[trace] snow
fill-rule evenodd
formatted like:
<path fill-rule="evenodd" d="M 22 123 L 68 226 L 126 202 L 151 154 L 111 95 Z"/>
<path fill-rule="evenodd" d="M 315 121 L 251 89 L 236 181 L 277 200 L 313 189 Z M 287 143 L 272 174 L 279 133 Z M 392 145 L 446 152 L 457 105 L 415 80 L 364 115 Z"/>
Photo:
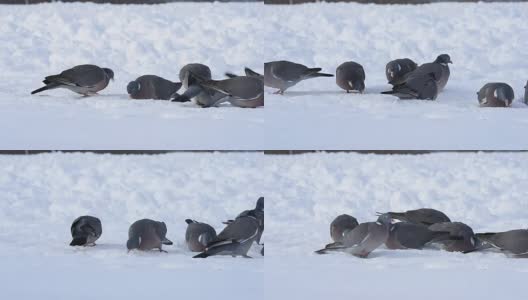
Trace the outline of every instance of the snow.
<path fill-rule="evenodd" d="M 134 101 L 129 99 L 126 90 L 127 83 L 144 74 L 155 74 L 177 82 L 180 68 L 188 63 L 201 62 L 211 67 L 214 78 L 222 78 L 225 71 L 241 73 L 245 65 L 262 73 L 262 45 L 257 22 L 263 3 L 177 3 L 158 5 L 104 5 L 89 3 L 53 3 L 24 6 L 0 5 L 0 65 L 2 69 L 0 76 L 0 144 L 2 149 L 210 149 L 264 149 L 263 135 L 265 110 L 235 108 L 226 104 L 219 108 L 203 109 L 191 103 L 171 103 L 164 101 Z M 97 97 L 84 98 L 67 90 L 54 90 L 31 96 L 29 92 L 41 86 L 45 76 L 85 63 L 90 63 L 114 69 L 116 79 Z"/>
<path fill-rule="evenodd" d="M 268 88 L 266 95 L 266 131 L 273 149 L 419 149 L 459 150 L 475 149 L 510 150 L 527 148 L 528 140 L 524 138 L 528 125 L 528 107 L 521 101 L 528 76 L 528 62 L 526 58 L 528 41 L 524 24 L 528 9 L 528 3 L 442 3 L 422 5 L 367 5 L 348 3 L 318 3 L 289 6 L 266 6 L 263 12 L 265 28 L 264 61 L 288 60 L 304 64 L 310 67 L 321 67 L 323 72 L 335 74 L 336 67 L 346 61 L 355 61 L 363 65 L 366 73 L 366 94 L 347 94 L 335 84 L 335 78 L 319 78 L 307 80 L 287 90 L 283 96 L 271 94 L 276 90 Z M 436 101 L 400 101 L 389 95 L 379 95 L 390 88 L 385 77 L 385 64 L 394 59 L 408 57 L 419 63 L 431 62 L 441 53 L 449 53 L 454 64 L 450 65 L 451 76 L 444 92 L 439 95 Z M 476 93 L 486 82 L 506 82 L 514 88 L 516 99 L 511 108 L 479 108 Z"/>
<path fill-rule="evenodd" d="M 338 214 L 349 213 L 364 222 L 376 220 L 375 211 L 403 210 L 430 207 L 443 211 L 453 220 L 465 222 L 478 232 L 526 228 L 528 223 L 527 153 L 447 153 L 420 155 L 374 155 L 342 154 L 309 154 L 293 156 L 266 156 L 267 165 L 262 180 L 264 185 L 272 188 L 266 192 L 268 203 L 266 215 L 267 244 L 266 271 L 268 298 L 277 300 L 282 295 L 294 294 L 296 299 L 336 299 L 340 298 L 385 299 L 443 299 L 450 297 L 461 299 L 524 299 L 524 280 L 528 267 L 528 260 L 508 258 L 501 253 L 475 253 L 467 255 L 436 250 L 397 250 L 377 249 L 366 260 L 343 254 L 316 255 L 312 252 L 330 242 L 329 224 Z M 274 269 L 269 276 L 268 269 Z"/>
<path fill-rule="evenodd" d="M 211 224 L 218 232 L 223 228 L 222 221 L 233 218 L 243 210 L 253 208 L 262 191 L 256 179 L 256 158 L 260 154 L 197 154 L 187 153 L 153 156 L 138 155 L 124 156 L 85 154 L 64 154 L 56 153 L 30 156 L 0 156 L 0 193 L 2 197 L 0 204 L 0 287 L 4 299 L 119 299 L 176 298 L 217 299 L 223 295 L 231 295 L 231 299 L 245 299 L 242 295 L 251 295 L 251 299 L 263 299 L 264 260 L 260 253 L 260 246 L 253 246 L 249 253 L 254 259 L 215 257 L 204 259 L 191 259 L 194 254 L 187 250 L 185 243 L 186 217 Z M 127 252 L 128 228 L 136 219 L 149 218 L 166 222 L 168 229 L 167 236 L 175 245 L 163 247 L 168 253 L 151 252 L 147 253 Z M 97 216 L 102 220 L 103 233 L 96 247 L 80 248 L 69 246 L 71 222 L 78 216 L 87 214 Z"/>
<path fill-rule="evenodd" d="M 524 280 L 528 267 L 528 260 L 508 258 L 500 253 L 473 253 L 467 255 L 434 250 L 396 250 L 376 249 L 367 260 L 342 254 L 316 255 L 312 253 L 330 241 L 329 224 L 337 214 L 349 213 L 362 222 L 373 220 L 377 211 L 398 210 L 431 207 L 444 211 L 451 219 L 465 222 L 478 232 L 525 228 L 528 221 L 528 153 L 442 153 L 419 155 L 330 154 L 320 153 L 287 156 L 265 155 L 257 153 L 175 153 L 159 155 L 45 154 L 26 156 L 0 156 L 0 228 L 0 287 L 4 297 L 22 299 L 46 298 L 65 299 L 111 298 L 142 299 L 146 296 L 210 299 L 330 299 L 347 296 L 374 299 L 396 298 L 417 299 L 445 299 L 446 293 L 456 298 L 477 299 L 524 299 Z M 192 259 L 184 244 L 185 218 L 192 218 L 209 223 L 219 230 L 222 221 L 253 205 L 260 195 L 267 197 L 266 228 L 263 239 L 267 246 L 265 259 L 258 255 L 259 246 L 251 249 L 252 259 L 214 257 L 203 260 Z M 166 221 L 168 236 L 176 245 L 164 247 L 169 253 L 127 253 L 125 246 L 128 227 L 133 221 L 145 217 Z M 103 221 L 103 235 L 95 248 L 69 248 L 71 222 L 82 213 L 96 215 Z"/>

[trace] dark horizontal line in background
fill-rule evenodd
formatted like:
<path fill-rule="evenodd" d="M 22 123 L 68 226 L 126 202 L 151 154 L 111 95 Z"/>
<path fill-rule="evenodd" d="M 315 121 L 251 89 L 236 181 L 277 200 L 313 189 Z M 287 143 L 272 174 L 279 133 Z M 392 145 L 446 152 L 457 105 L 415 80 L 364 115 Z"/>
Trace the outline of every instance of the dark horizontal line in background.
<path fill-rule="evenodd" d="M 353 153 L 366 154 L 389 155 L 415 155 L 435 153 L 474 153 L 478 152 L 493 153 L 507 153 L 528 152 L 528 150 L 518 150 L 506 151 L 502 150 L 498 151 L 484 150 L 402 150 L 268 150 L 240 151 L 228 150 L 224 151 L 220 150 L 193 150 L 189 151 L 185 150 L 64 150 L 0 150 L 0 155 L 31 155 L 47 153 L 53 153 L 57 152 L 62 153 L 92 153 L 101 154 L 124 155 L 151 155 L 173 153 L 262 153 L 265 155 L 295 155 L 311 153 Z"/>
<path fill-rule="evenodd" d="M 310 3 L 321 2 L 351 2 L 369 4 L 373 3 L 374 4 L 422 4 L 444 2 L 523 2 L 527 0 L 327 0 L 323 1 L 317 0 L 264 0 L 264 4 L 279 4 L 283 5 L 296 4 Z"/>

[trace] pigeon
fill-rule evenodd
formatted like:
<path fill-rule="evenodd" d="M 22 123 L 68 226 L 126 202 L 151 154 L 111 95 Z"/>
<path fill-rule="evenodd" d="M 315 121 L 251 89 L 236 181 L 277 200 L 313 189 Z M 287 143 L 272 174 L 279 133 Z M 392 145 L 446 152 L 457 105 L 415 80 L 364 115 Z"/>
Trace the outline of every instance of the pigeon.
<path fill-rule="evenodd" d="M 351 230 L 345 231 L 343 241 L 339 243 L 334 243 L 329 245 L 323 249 L 316 251 L 317 254 L 324 254 L 333 251 L 340 251 L 348 253 L 361 258 L 367 258 L 370 253 L 386 242 L 386 241 L 389 236 L 389 232 L 391 225 L 391 218 L 387 213 L 379 216 L 378 220 L 375 222 L 360 223 L 358 226 Z"/>
<path fill-rule="evenodd" d="M 205 258 L 210 256 L 219 255 L 242 256 L 248 258 L 250 258 L 247 253 L 256 239 L 259 233 L 259 221 L 255 215 L 248 214 L 248 215 L 239 217 L 229 224 L 226 227 L 217 237 L 215 240 L 208 244 L 205 250 L 201 253 L 193 257 L 195 258 Z"/>
<path fill-rule="evenodd" d="M 161 77 L 154 75 L 144 75 L 139 77 L 134 81 L 130 82 L 127 87 L 127 91 L 132 99 L 146 99 L 165 100 L 169 100 L 181 87 L 183 83 L 178 83 L 172 82 Z"/>
<path fill-rule="evenodd" d="M 341 63 L 341 65 L 336 69 L 336 83 L 339 87 L 343 89 L 348 93 L 351 91 L 358 91 L 362 94 L 365 89 L 365 73 L 363 67 L 359 64 L 352 61 Z"/>
<path fill-rule="evenodd" d="M 430 230 L 438 232 L 449 232 L 451 238 L 442 238 L 438 240 L 434 239 L 431 242 L 431 244 L 438 244 L 445 250 L 451 252 L 463 252 L 473 250 L 477 245 L 477 241 L 474 234 L 473 230 L 467 225 L 463 223 L 459 222 L 444 222 L 434 224 L 428 227 Z"/>
<path fill-rule="evenodd" d="M 45 86 L 31 92 L 32 95 L 47 90 L 59 88 L 65 88 L 82 95 L 87 96 L 93 95 L 107 87 L 109 81 L 114 79 L 114 73 L 111 69 L 103 68 L 93 65 L 80 65 L 64 71 L 57 75 L 46 76 L 43 82 Z"/>
<path fill-rule="evenodd" d="M 410 210 L 403 212 L 387 212 L 388 215 L 393 219 L 422 225 L 429 226 L 436 223 L 446 222 L 450 222 L 450 219 L 442 212 L 434 209 L 426 208 L 420 208 L 422 209 Z M 382 215 L 379 212 L 378 215 Z"/>
<path fill-rule="evenodd" d="M 259 197 L 256 203 L 256 207 L 254 209 L 250 210 L 246 210 L 240 213 L 236 218 L 238 219 L 238 218 L 250 215 L 256 217 L 259 223 L 259 232 L 256 239 L 255 240 L 256 243 L 260 245 L 261 236 L 262 236 L 264 229 L 264 197 Z M 227 225 L 234 222 L 234 220 L 230 220 L 223 222 L 223 223 Z"/>
<path fill-rule="evenodd" d="M 430 230 L 427 226 L 419 224 L 415 224 L 407 222 L 399 222 L 391 225 L 389 236 L 384 245 L 389 249 L 422 249 L 423 247 L 434 239 L 437 242 L 448 239 L 459 239 L 451 236 L 450 232 L 434 231 Z"/>
<path fill-rule="evenodd" d="M 162 249 L 162 244 L 167 245 L 173 245 L 172 241 L 166 238 L 167 228 L 164 222 L 160 222 L 149 219 L 143 219 L 135 222 L 130 226 L 128 236 L 129 234 L 129 238 L 127 242 L 127 247 L 129 251 L 135 249 L 143 250 L 143 251 L 155 249 L 159 249 L 160 252 L 167 252 Z"/>
<path fill-rule="evenodd" d="M 309 68 L 304 65 L 282 60 L 284 61 L 274 61 L 265 63 L 264 74 L 264 85 L 279 89 L 274 94 L 283 94 L 285 90 L 304 80 L 319 77 L 331 77 L 335 76 L 331 74 L 319 73 L 322 68 Z"/>
<path fill-rule="evenodd" d="M 405 83 L 405 76 L 409 73 L 413 71 L 417 68 L 417 64 L 409 58 L 404 58 L 402 59 L 397 59 L 389 62 L 386 66 L 386 76 L 389 84 L 394 85 L 399 85 Z"/>
<path fill-rule="evenodd" d="M 102 233 L 102 226 L 101 222 L 98 218 L 91 216 L 81 216 L 74 220 L 71 226 L 71 230 L 72 240 L 69 246 L 82 246 L 95 245 L 95 241 L 98 240 Z"/>
<path fill-rule="evenodd" d="M 220 101 L 223 102 L 228 102 L 235 106 L 245 108 L 254 108 L 264 106 L 264 92 L 263 81 L 257 77 L 245 76 L 239 76 L 223 80 L 205 80 L 201 82 L 201 86 L 225 95 L 219 102 L 213 104 L 212 106 L 218 105 Z"/>
<path fill-rule="evenodd" d="M 510 107 L 514 99 L 514 92 L 511 86 L 505 83 L 486 83 L 480 90 L 477 94 L 479 103 L 481 107 Z"/>
<path fill-rule="evenodd" d="M 449 55 L 445 54 L 442 54 L 437 57 L 435 61 L 431 63 L 426 63 L 419 66 L 419 67 L 405 75 L 400 84 L 394 85 L 392 91 L 381 92 L 383 94 L 391 94 L 403 99 L 435 100 L 438 94 L 443 90 L 446 85 L 450 75 L 448 64 L 452 62 Z M 433 81 L 436 85 L 432 84 Z"/>
<path fill-rule="evenodd" d="M 206 246 L 216 238 L 216 233 L 215 229 L 211 226 L 205 223 L 201 223 L 190 219 L 185 220 L 188 225 L 185 236 L 186 243 L 190 251 L 197 252 L 201 252 L 205 250 Z"/>
<path fill-rule="evenodd" d="M 478 233 L 475 235 L 480 244 L 479 246 L 472 250 L 466 251 L 464 253 L 472 252 L 489 248 L 494 248 L 498 249 L 506 254 L 511 255 L 515 257 L 528 257 L 528 230 L 524 229 L 517 229 L 504 232 Z"/>

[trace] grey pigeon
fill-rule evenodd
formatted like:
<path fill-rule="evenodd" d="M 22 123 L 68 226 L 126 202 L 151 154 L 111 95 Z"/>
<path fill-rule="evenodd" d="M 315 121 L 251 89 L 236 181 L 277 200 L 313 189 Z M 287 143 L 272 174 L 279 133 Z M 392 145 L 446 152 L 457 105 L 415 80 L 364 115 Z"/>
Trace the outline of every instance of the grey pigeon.
<path fill-rule="evenodd" d="M 166 100 L 170 100 L 173 95 L 182 87 L 182 83 L 176 83 L 155 75 L 144 75 L 139 77 L 134 81 L 130 82 L 127 87 L 127 91 L 132 99 L 145 99 Z"/>
<path fill-rule="evenodd" d="M 35 94 L 47 90 L 58 88 L 65 88 L 82 95 L 87 96 L 93 95 L 107 87 L 110 80 L 114 78 L 114 73 L 111 69 L 103 68 L 93 65 L 80 65 L 64 71 L 57 75 L 46 76 L 43 82 L 45 86 L 31 92 L 31 94 Z"/>
<path fill-rule="evenodd" d="M 246 216 L 255 216 L 257 219 L 259 223 L 259 232 L 255 241 L 258 244 L 260 244 L 261 237 L 263 233 L 264 229 L 264 197 L 259 197 L 256 203 L 256 205 L 254 209 L 250 210 L 246 210 L 240 213 L 236 218 L 238 218 Z M 229 224 L 235 221 L 233 220 L 229 220 L 222 223 L 227 224 Z"/>
<path fill-rule="evenodd" d="M 446 222 L 450 222 L 450 219 L 442 212 L 434 209 L 426 208 L 420 208 L 422 209 L 410 210 L 403 212 L 387 212 L 392 219 L 428 226 L 437 223 Z M 381 215 L 381 213 L 378 214 Z"/>
<path fill-rule="evenodd" d="M 149 219 L 143 219 L 135 222 L 130 226 L 128 234 L 129 238 L 127 242 L 127 247 L 129 251 L 134 249 L 145 250 L 159 249 L 160 252 L 167 252 L 162 249 L 162 244 L 167 245 L 173 245 L 172 241 L 171 241 L 166 238 L 167 228 L 164 222 L 160 222 Z"/>
<path fill-rule="evenodd" d="M 331 237 L 334 242 L 342 242 L 345 232 L 353 229 L 359 225 L 357 219 L 347 214 L 342 214 L 337 217 L 331 222 L 330 227 L 330 233 Z"/>
<path fill-rule="evenodd" d="M 197 252 L 201 252 L 205 250 L 206 246 L 216 238 L 216 233 L 215 229 L 211 226 L 205 223 L 201 223 L 190 219 L 185 220 L 188 225 L 185 236 L 186 243 L 190 251 Z"/>
<path fill-rule="evenodd" d="M 511 86 L 505 83 L 486 83 L 477 93 L 479 103 L 481 107 L 510 107 L 514 99 L 514 92 Z"/>
<path fill-rule="evenodd" d="M 256 77 L 242 76 L 235 77 L 223 80 L 206 80 L 201 82 L 201 86 L 225 95 L 225 97 L 219 101 L 225 102 L 226 101 L 237 107 L 250 108 L 255 108 L 260 106 L 264 106 L 264 92 L 263 81 Z M 211 106 L 215 106 L 219 104 L 218 102 Z"/>
<path fill-rule="evenodd" d="M 405 58 L 401 59 L 397 59 L 389 62 L 386 66 L 386 76 L 389 84 L 394 85 L 399 85 L 404 83 L 407 74 L 413 71 L 417 68 L 417 64 L 409 58 Z"/>
<path fill-rule="evenodd" d="M 449 232 L 451 238 L 443 238 L 438 240 L 434 239 L 430 242 L 433 244 L 438 244 L 445 250 L 451 252 L 463 252 L 473 250 L 477 245 L 477 241 L 474 234 L 473 230 L 467 225 L 463 223 L 459 222 L 444 222 L 442 223 L 437 223 L 430 226 L 429 227 L 430 230 L 438 232 Z"/>
<path fill-rule="evenodd" d="M 283 94 L 285 90 L 304 80 L 319 77 L 331 77 L 335 76 L 331 74 L 319 73 L 322 68 L 309 68 L 304 65 L 282 60 L 284 61 L 278 61 L 268 62 L 264 64 L 264 85 L 278 89 L 277 94 Z"/>
<path fill-rule="evenodd" d="M 343 89 L 348 93 L 351 91 L 358 91 L 362 94 L 365 89 L 365 73 L 363 67 L 359 64 L 352 61 L 341 63 L 336 70 L 336 83 L 339 87 Z"/>
<path fill-rule="evenodd" d="M 412 99 L 427 100 L 435 100 L 439 92 L 437 83 L 436 78 L 434 73 L 424 74 L 412 72 L 406 76 L 406 80 L 403 84 L 395 85 L 391 91 L 382 92 L 382 94 L 389 94 L 397 97 L 404 100 Z"/>
<path fill-rule="evenodd" d="M 247 253 L 256 239 L 259 233 L 259 222 L 255 215 L 247 215 L 238 218 L 228 224 L 224 230 L 218 234 L 217 238 L 206 246 L 205 251 L 193 257 L 196 258 L 205 258 L 210 256 L 219 255 L 241 256 L 249 258 Z"/>
<path fill-rule="evenodd" d="M 388 249 L 422 249 L 425 245 L 433 240 L 433 239 L 438 242 L 447 239 L 452 239 L 450 232 L 432 231 L 427 226 L 419 224 L 415 224 L 407 222 L 397 222 L 399 223 L 392 224 L 388 238 L 385 244 Z"/>
<path fill-rule="evenodd" d="M 329 245 L 323 249 L 316 251 L 317 254 L 323 254 L 332 251 L 342 251 L 364 259 L 373 251 L 386 242 L 386 241 L 389 236 L 389 232 L 391 225 L 391 219 L 388 214 L 384 214 L 378 217 L 377 222 L 370 222 L 362 223 L 353 229 L 345 232 L 344 237 L 342 242 Z"/>
<path fill-rule="evenodd" d="M 525 86 L 524 87 L 524 103 L 528 104 L 528 81 L 527 81 Z"/>
<path fill-rule="evenodd" d="M 95 241 L 98 240 L 102 233 L 102 226 L 101 222 L 98 218 L 91 216 L 81 216 L 74 220 L 71 226 L 71 230 L 72 240 L 69 246 L 80 246 L 95 245 Z"/>
<path fill-rule="evenodd" d="M 450 75 L 448 64 L 452 62 L 449 55 L 445 54 L 442 54 L 437 57 L 435 61 L 431 63 L 426 63 L 421 65 L 413 71 L 406 74 L 402 83 L 394 86 L 392 91 L 382 92 L 382 94 L 391 94 L 403 99 L 412 99 L 435 100 L 438 94 L 443 90 L 447 83 Z M 433 81 L 436 85 L 432 84 Z"/>
<path fill-rule="evenodd" d="M 490 233 L 478 233 L 475 235 L 480 244 L 478 247 L 473 250 L 474 251 L 490 248 L 495 248 L 500 250 L 507 254 L 520 257 L 527 257 L 528 253 L 528 230 L 524 229 L 517 229 L 504 232 Z M 473 252 L 471 251 L 467 251 L 464 253 Z"/>

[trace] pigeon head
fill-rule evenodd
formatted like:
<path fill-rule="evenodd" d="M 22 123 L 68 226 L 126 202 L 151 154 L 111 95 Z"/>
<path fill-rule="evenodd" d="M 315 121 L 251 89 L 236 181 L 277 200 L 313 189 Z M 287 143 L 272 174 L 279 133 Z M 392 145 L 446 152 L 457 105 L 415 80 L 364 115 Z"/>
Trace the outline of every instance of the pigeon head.
<path fill-rule="evenodd" d="M 485 100 L 486 96 L 484 92 L 478 91 L 477 94 L 478 99 L 479 103 L 481 103 L 482 104 L 488 102 Z"/>
<path fill-rule="evenodd" d="M 353 87 L 354 89 L 359 91 L 362 92 L 365 90 L 365 85 L 363 81 L 362 80 L 358 80 L 360 81 L 357 81 L 353 83 Z"/>
<path fill-rule="evenodd" d="M 135 237 L 130 239 L 127 241 L 127 248 L 129 251 L 135 249 L 139 249 L 140 245 L 140 239 L 139 237 Z"/>
<path fill-rule="evenodd" d="M 114 80 L 114 74 L 113 70 L 112 70 L 108 68 L 103 68 L 103 69 L 108 77 L 110 79 Z"/>
<path fill-rule="evenodd" d="M 511 105 L 513 100 L 513 98 L 512 97 L 508 97 L 508 93 L 506 89 L 506 87 L 500 86 L 502 87 L 498 87 L 495 91 L 495 95 L 494 96 L 499 100 L 504 103 L 507 107 Z"/>
<path fill-rule="evenodd" d="M 128 94 L 132 95 L 133 94 L 138 93 L 141 88 L 141 86 L 139 82 L 135 81 L 131 81 L 127 86 L 127 90 Z"/>
<path fill-rule="evenodd" d="M 452 63 L 450 56 L 447 54 L 441 54 L 436 58 L 435 63 L 438 63 L 447 65 L 449 63 L 453 64 Z"/>
<path fill-rule="evenodd" d="M 257 201 L 255 210 L 263 211 L 264 209 L 264 197 L 259 197 Z"/>
<path fill-rule="evenodd" d="M 385 213 L 378 216 L 377 222 L 382 223 L 380 224 L 388 226 L 390 227 L 392 223 L 392 219 L 390 215 L 391 214 Z"/>
<path fill-rule="evenodd" d="M 173 243 L 173 242 L 166 238 L 167 228 L 165 223 L 163 222 L 156 222 L 155 225 L 155 230 L 158 236 L 160 237 L 162 244 L 168 245 L 172 245 Z"/>

